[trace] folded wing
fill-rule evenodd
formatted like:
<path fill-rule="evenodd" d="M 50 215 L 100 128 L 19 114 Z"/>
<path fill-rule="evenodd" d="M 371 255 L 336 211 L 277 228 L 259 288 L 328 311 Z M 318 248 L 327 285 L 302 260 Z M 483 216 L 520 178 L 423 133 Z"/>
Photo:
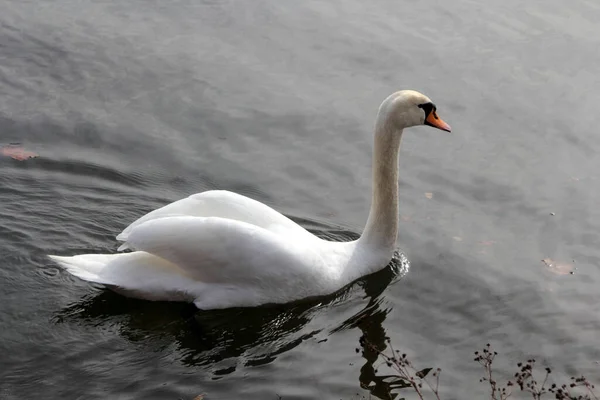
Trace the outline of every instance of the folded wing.
<path fill-rule="evenodd" d="M 277 282 L 318 278 L 319 274 L 322 269 L 320 259 L 312 249 L 310 243 L 280 236 L 259 226 L 226 218 L 212 217 L 177 216 L 150 220 L 137 225 L 130 230 L 126 242 L 129 247 L 152 254 L 173 263 L 183 270 L 191 277 L 205 283 L 219 283 L 267 286 Z"/>
<path fill-rule="evenodd" d="M 115 238 L 120 241 L 127 242 L 130 234 L 134 228 L 149 221 L 169 217 L 184 216 L 207 217 L 218 217 L 243 222 L 260 227 L 277 234 L 287 236 L 291 239 L 296 238 L 307 240 L 315 237 L 299 225 L 270 207 L 260 202 L 232 192 L 221 190 L 213 190 L 192 195 L 186 198 L 179 200 L 148 213 L 132 223 Z M 118 250 L 122 250 L 130 247 L 125 243 Z"/>

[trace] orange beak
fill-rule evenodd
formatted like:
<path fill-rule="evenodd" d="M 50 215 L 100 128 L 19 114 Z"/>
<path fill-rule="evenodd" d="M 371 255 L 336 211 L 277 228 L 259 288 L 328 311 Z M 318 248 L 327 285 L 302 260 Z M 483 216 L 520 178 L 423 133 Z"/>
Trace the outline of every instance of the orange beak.
<path fill-rule="evenodd" d="M 427 117 L 425 121 L 425 124 L 448 132 L 451 132 L 451 127 L 445 122 L 440 118 L 438 116 L 435 110 L 432 110 Z"/>

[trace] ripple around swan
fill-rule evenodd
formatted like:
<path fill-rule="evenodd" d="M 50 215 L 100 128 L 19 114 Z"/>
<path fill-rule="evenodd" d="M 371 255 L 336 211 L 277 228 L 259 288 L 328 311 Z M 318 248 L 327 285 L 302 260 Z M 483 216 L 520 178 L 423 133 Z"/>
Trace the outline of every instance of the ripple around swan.
<path fill-rule="evenodd" d="M 392 261 L 385 269 L 362 279 L 331 295 L 297 302 L 292 304 L 266 306 L 253 309 L 236 309 L 205 311 L 198 311 L 191 305 L 172 303 L 155 303 L 125 298 L 107 290 L 103 290 L 65 308 L 53 317 L 54 323 L 112 327 L 118 326 L 119 335 L 129 341 L 152 348 L 175 345 L 177 360 L 181 365 L 204 368 L 211 373 L 215 379 L 235 372 L 238 366 L 256 366 L 268 364 L 276 360 L 278 356 L 295 348 L 305 341 L 317 338 L 325 338 L 335 333 L 355 326 L 356 322 L 378 311 L 385 288 L 402 278 L 409 268 L 409 263 L 404 254 L 396 252 Z M 370 298 L 368 306 L 352 315 L 341 314 L 342 320 L 331 321 L 326 316 L 329 307 L 344 307 L 344 303 L 353 303 L 360 297 Z M 319 236 L 341 240 L 356 237 L 354 233 L 346 231 L 321 231 Z"/>

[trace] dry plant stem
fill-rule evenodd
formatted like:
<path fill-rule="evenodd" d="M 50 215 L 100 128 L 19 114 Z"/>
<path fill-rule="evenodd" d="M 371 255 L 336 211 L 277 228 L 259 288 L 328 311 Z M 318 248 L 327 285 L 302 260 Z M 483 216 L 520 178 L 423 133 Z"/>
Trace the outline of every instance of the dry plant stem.
<path fill-rule="evenodd" d="M 396 359 L 385 354 L 380 352 L 379 355 L 381 356 L 388 366 L 392 367 L 398 374 L 399 377 L 409 383 L 415 391 L 421 400 L 425 399 L 421 390 L 421 389 L 415 380 L 411 375 L 407 367 L 399 363 Z"/>
<path fill-rule="evenodd" d="M 497 389 L 496 386 L 496 382 L 493 378 L 493 375 L 491 365 L 491 359 L 490 362 L 485 364 L 484 366 L 488 376 L 488 381 L 491 387 L 491 393 L 492 399 L 496 400 L 496 393 Z M 494 355 L 493 357 L 492 355 L 492 361 L 493 359 Z"/>
<path fill-rule="evenodd" d="M 392 343 L 388 338 L 388 344 L 392 352 L 393 357 L 391 358 L 387 357 L 388 361 L 392 361 L 395 366 L 397 370 L 401 370 L 406 378 L 413 387 L 418 394 L 421 399 L 424 399 L 421 389 L 422 385 L 417 383 L 409 368 L 413 369 L 413 372 L 418 372 L 412 368 L 412 364 L 408 361 L 404 355 L 400 360 L 398 357 L 399 352 L 394 349 Z M 439 399 L 439 395 L 437 398 Z"/>
<path fill-rule="evenodd" d="M 487 381 L 490 386 L 490 396 L 492 400 L 506 400 L 513 394 L 509 388 L 513 383 L 509 381 L 506 388 L 499 389 L 497 382 L 493 377 L 492 364 L 495 357 L 498 353 L 492 350 L 490 344 L 488 343 L 481 352 L 477 351 L 475 353 L 475 357 L 474 361 L 477 361 L 484 369 L 487 376 L 481 379 L 480 382 Z"/>
<path fill-rule="evenodd" d="M 549 367 L 545 367 L 545 375 L 541 385 L 535 380 L 534 374 L 535 360 L 531 359 L 517 365 L 519 369 L 515 375 L 515 382 L 507 381 L 503 387 L 494 378 L 492 364 L 497 354 L 488 343 L 482 350 L 475 352 L 475 360 L 484 368 L 485 376 L 481 378 L 480 382 L 487 381 L 490 386 L 490 400 L 506 400 L 512 396 L 512 389 L 516 384 L 522 392 L 530 393 L 533 400 L 541 400 L 544 395 L 551 393 L 556 400 L 600 400 L 594 392 L 595 387 L 583 376 L 579 377 L 571 377 L 571 383 L 558 386 L 554 384 L 546 388 L 552 371 Z M 437 368 L 433 374 L 435 378 L 435 385 L 425 377 L 433 368 L 428 368 L 418 371 L 404 353 L 400 355 L 398 350 L 394 349 L 388 337 L 386 342 L 391 350 L 391 356 L 384 353 L 361 337 L 360 344 L 378 354 L 386 365 L 394 370 L 402 388 L 412 388 L 421 400 L 425 400 L 423 389 L 423 382 L 425 382 L 437 400 L 441 400 L 439 394 L 439 377 L 442 369 Z M 584 389 L 586 394 L 575 394 L 570 391 L 576 388 Z"/>
<path fill-rule="evenodd" d="M 402 355 L 402 360 L 404 360 L 405 367 L 405 371 L 406 375 L 410 377 L 410 382 L 422 397 L 421 389 L 423 384 L 419 383 L 417 384 L 414 378 L 413 374 L 419 379 L 427 384 L 430 389 L 435 396 L 437 400 L 441 400 L 439 396 L 439 376 L 441 372 L 441 368 L 437 368 L 434 373 L 435 379 L 436 377 L 435 388 L 424 375 L 423 377 L 418 376 L 418 372 L 413 366 L 411 362 L 407 359 L 405 354 Z M 394 349 L 392 344 L 388 338 L 388 342 L 393 355 L 397 355 L 395 357 L 395 364 L 397 365 L 400 361 L 397 357 L 398 351 Z M 408 371 L 410 367 L 412 371 Z"/>
<path fill-rule="evenodd" d="M 436 378 L 435 385 L 435 389 L 432 385 L 427 379 L 424 379 L 433 393 L 436 395 L 437 399 L 440 399 L 439 394 L 439 377 L 441 373 L 441 369 L 439 368 L 438 367 L 434 373 L 434 377 Z"/>
<path fill-rule="evenodd" d="M 582 380 L 582 382 L 580 386 L 585 386 L 586 389 L 591 397 L 595 400 L 600 400 L 596 395 L 593 390 L 595 387 L 595 386 L 591 384 L 582 376 L 580 379 Z"/>
<path fill-rule="evenodd" d="M 593 390 L 596 387 L 590 383 L 585 377 L 582 376 L 578 378 L 572 377 L 571 378 L 572 383 L 568 385 L 564 384 L 560 387 L 558 387 L 554 384 L 550 387 L 549 392 L 554 393 L 557 400 L 599 400 L 597 395 L 595 394 Z M 587 394 L 578 396 L 571 393 L 570 389 L 583 386 L 586 390 Z"/>
<path fill-rule="evenodd" d="M 405 354 L 400 355 L 399 350 L 395 350 L 389 338 L 385 339 L 391 351 L 391 356 L 384 353 L 365 341 L 361 341 L 361 344 L 368 347 L 378 353 L 388 367 L 393 368 L 397 373 L 399 378 L 408 383 L 414 390 L 421 400 L 425 400 L 422 382 L 425 382 L 437 400 L 441 400 L 439 394 L 439 376 L 441 372 L 439 368 L 435 370 L 434 375 L 436 379 L 435 386 L 426 378 L 422 371 L 423 376 L 419 376 L 420 372 L 415 368 Z M 430 368 L 427 372 L 431 370 Z"/>

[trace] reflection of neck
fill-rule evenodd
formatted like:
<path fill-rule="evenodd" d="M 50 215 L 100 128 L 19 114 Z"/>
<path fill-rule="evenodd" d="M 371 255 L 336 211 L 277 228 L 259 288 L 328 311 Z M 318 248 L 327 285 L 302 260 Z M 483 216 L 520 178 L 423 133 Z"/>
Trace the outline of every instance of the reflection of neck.
<path fill-rule="evenodd" d="M 398 161 L 402 131 L 392 126 L 385 114 L 379 114 L 376 125 L 374 139 L 373 162 L 373 177 L 372 200 L 370 212 L 363 235 L 359 240 L 360 247 L 368 247 L 370 251 L 374 250 L 392 252 L 395 247 L 398 231 Z"/>
<path fill-rule="evenodd" d="M 386 375 L 377 376 L 374 364 L 378 361 L 380 352 L 384 352 L 387 348 L 386 341 L 387 335 L 383 325 L 390 309 L 388 308 L 382 309 L 378 301 L 373 301 L 378 298 L 375 296 L 370 299 L 369 303 L 364 309 L 365 312 L 361 314 L 363 318 L 358 322 L 357 326 L 362 333 L 361 339 L 362 355 L 366 361 L 360 371 L 359 380 L 362 387 L 369 388 L 372 394 L 380 390 L 389 390 L 389 384 L 386 380 Z"/>

